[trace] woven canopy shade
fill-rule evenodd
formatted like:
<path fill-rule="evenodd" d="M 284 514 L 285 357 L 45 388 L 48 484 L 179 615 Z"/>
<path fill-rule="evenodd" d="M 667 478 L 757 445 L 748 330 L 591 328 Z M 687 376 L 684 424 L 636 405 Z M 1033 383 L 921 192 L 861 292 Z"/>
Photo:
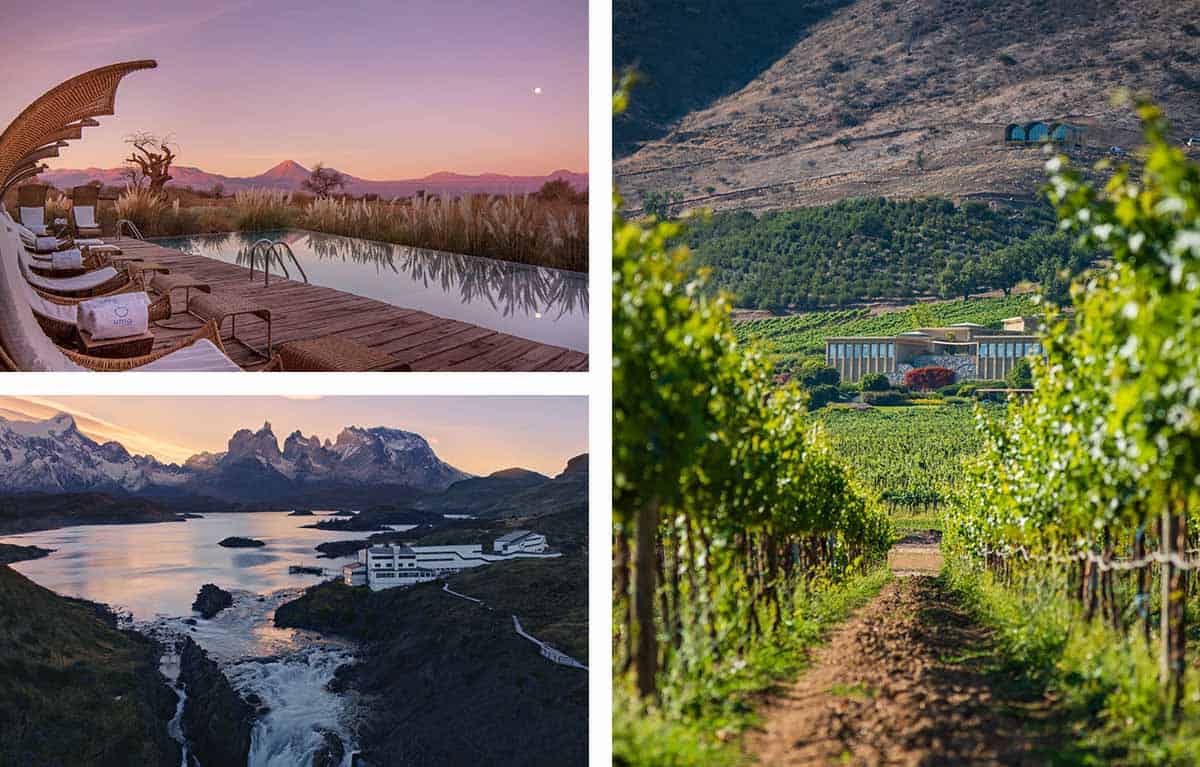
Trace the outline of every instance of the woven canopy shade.
<path fill-rule="evenodd" d="M 124 76 L 134 71 L 156 67 L 157 63 L 151 59 L 115 64 L 89 71 L 68 80 L 53 88 L 31 104 L 0 135 L 0 179 L 4 180 L 0 193 L 14 183 L 18 176 L 26 176 L 29 164 L 36 161 L 35 154 L 46 146 L 75 136 L 76 130 L 81 136 L 83 127 L 95 125 L 94 117 L 113 114 L 117 87 Z"/>
<path fill-rule="evenodd" d="M 0 197 L 10 187 L 16 185 L 25 180 L 36 176 L 48 169 L 48 166 L 42 165 L 35 165 L 31 166 L 25 166 L 10 176 L 9 181 L 6 186 L 0 188 Z"/>

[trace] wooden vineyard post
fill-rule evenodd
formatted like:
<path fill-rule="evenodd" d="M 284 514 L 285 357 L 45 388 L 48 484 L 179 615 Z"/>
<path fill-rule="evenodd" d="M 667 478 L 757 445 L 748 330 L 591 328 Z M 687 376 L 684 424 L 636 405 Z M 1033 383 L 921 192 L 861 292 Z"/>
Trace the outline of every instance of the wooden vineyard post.
<path fill-rule="evenodd" d="M 1138 617 L 1147 647 L 1151 647 L 1151 636 L 1149 590 L 1151 572 L 1150 565 L 1146 564 L 1145 566 L 1139 567 L 1136 573 L 1137 605 Z M 1135 560 L 1141 561 L 1145 559 L 1147 552 L 1145 523 L 1136 530 L 1133 555 Z"/>
<path fill-rule="evenodd" d="M 1174 556 L 1183 556 L 1186 551 L 1186 523 L 1181 506 L 1180 513 L 1174 513 L 1168 506 L 1162 513 L 1162 552 L 1167 561 L 1163 562 L 1161 577 L 1160 680 L 1167 692 L 1172 716 L 1178 717 L 1182 703 L 1186 648 L 1186 585 L 1187 571 L 1176 566 L 1170 558 Z"/>
<path fill-rule="evenodd" d="M 636 633 L 634 666 L 638 693 L 641 698 L 646 699 L 656 696 L 657 658 L 657 646 L 654 613 L 656 562 L 656 539 L 658 524 L 658 499 L 652 499 L 639 508 L 636 521 L 634 556 L 634 586 L 633 601 L 634 621 Z"/>
<path fill-rule="evenodd" d="M 627 672 L 634 656 L 633 637 L 633 611 L 628 607 L 630 554 L 628 536 L 628 527 L 624 526 L 616 536 L 614 562 L 614 601 L 624 602 L 627 607 L 620 619 L 624 621 L 620 629 L 621 657 L 618 667 L 621 673 Z"/>

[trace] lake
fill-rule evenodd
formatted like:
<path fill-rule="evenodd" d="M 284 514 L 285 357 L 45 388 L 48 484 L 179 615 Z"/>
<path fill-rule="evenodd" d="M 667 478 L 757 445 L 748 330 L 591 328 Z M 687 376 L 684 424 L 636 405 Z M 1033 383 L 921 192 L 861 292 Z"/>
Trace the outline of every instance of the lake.
<path fill-rule="evenodd" d="M 154 524 L 82 526 L 0 537 L 2 542 L 56 549 L 48 558 L 17 563 L 12 567 L 41 585 L 61 594 L 97 601 L 130 613 L 135 620 L 148 620 L 160 616 L 189 615 L 198 589 L 205 583 L 258 594 L 311 585 L 325 579 L 315 575 L 290 575 L 287 567 L 294 564 L 319 565 L 329 569 L 328 579 L 353 557 L 338 560 L 318 559 L 314 547 L 321 542 L 365 538 L 367 533 L 326 532 L 302 527 L 319 521 L 322 516 L 291 516 L 285 512 L 261 512 L 238 514 L 207 514 L 202 519 Z M 232 535 L 263 540 L 267 546 L 251 549 L 223 548 L 217 542 Z"/>
<path fill-rule="evenodd" d="M 498 331 L 539 342 L 583 352 L 588 352 L 588 289 L 587 274 L 301 230 L 217 234 L 155 239 L 156 245 L 249 267 L 249 248 L 261 238 L 288 242 L 310 283 Z M 283 264 L 292 279 L 302 279 L 289 259 Z M 277 265 L 272 273 L 282 273 Z"/>
<path fill-rule="evenodd" d="M 336 733 L 348 749 L 343 767 L 349 767 L 353 746 L 352 702 L 326 689 L 338 667 L 353 660 L 353 646 L 306 631 L 275 628 L 273 621 L 275 607 L 299 596 L 303 588 L 333 576 L 350 557 L 334 560 L 316 559 L 315 545 L 327 541 L 366 538 L 367 533 L 329 532 L 305 528 L 325 515 L 291 516 L 285 511 L 237 514 L 207 514 L 201 519 L 153 524 L 83 526 L 0 537 L 0 542 L 57 549 L 46 558 L 16 563 L 12 567 L 40 585 L 61 594 L 104 603 L 130 615 L 135 628 L 158 638 L 168 649 L 179 636 L 189 635 L 216 660 L 242 694 L 256 693 L 271 710 L 255 723 L 248 767 L 280 767 L 311 764 L 313 754 L 322 744 L 321 729 Z M 207 621 L 192 614 L 191 605 L 201 585 L 212 582 L 234 594 L 234 605 Z M 221 548 L 217 542 L 231 535 L 264 540 L 265 547 L 250 549 Z M 329 569 L 326 576 L 288 574 L 291 564 L 319 565 Z M 162 663 L 168 679 L 176 661 L 169 650 Z"/>

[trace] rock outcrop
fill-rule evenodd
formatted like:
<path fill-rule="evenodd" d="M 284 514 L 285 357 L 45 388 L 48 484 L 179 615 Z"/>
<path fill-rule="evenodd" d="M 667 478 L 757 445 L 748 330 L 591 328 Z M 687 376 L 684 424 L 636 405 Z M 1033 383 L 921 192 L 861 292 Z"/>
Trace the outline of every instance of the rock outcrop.
<path fill-rule="evenodd" d="M 233 605 L 233 596 L 228 592 L 223 590 L 214 584 L 210 583 L 202 586 L 192 606 L 193 610 L 200 613 L 203 618 L 210 619 L 224 609 Z"/>
<path fill-rule="evenodd" d="M 218 667 L 196 643 L 189 638 L 185 638 L 180 655 L 180 682 L 184 685 L 187 695 L 182 717 L 182 730 L 191 750 L 201 765 L 246 765 L 251 743 L 251 732 L 254 721 L 254 710 L 234 689 Z"/>
<path fill-rule="evenodd" d="M 220 541 L 218 545 L 228 548 L 256 548 L 266 546 L 265 542 L 256 539 L 236 536 L 231 536 Z"/>

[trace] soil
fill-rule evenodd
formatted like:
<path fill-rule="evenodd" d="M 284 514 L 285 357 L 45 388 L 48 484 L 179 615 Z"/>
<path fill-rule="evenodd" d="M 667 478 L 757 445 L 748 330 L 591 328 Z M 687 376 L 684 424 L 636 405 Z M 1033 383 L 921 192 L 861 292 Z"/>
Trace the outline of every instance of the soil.
<path fill-rule="evenodd" d="M 941 570 L 944 561 L 940 549 L 941 532 L 934 530 L 913 530 L 893 546 L 888 557 L 888 563 L 894 574 L 899 577 L 918 575 L 937 575 Z"/>
<path fill-rule="evenodd" d="M 891 580 L 878 596 L 832 635 L 829 642 L 815 653 L 813 668 L 764 708 L 764 727 L 747 734 L 746 749 L 764 765 L 892 765 L 908 767 L 940 765 L 1042 765 L 1053 762 L 1050 754 L 1058 744 L 1052 702 L 1013 674 L 1000 671 L 989 631 L 975 623 L 942 580 L 930 575 L 915 575 Z"/>

